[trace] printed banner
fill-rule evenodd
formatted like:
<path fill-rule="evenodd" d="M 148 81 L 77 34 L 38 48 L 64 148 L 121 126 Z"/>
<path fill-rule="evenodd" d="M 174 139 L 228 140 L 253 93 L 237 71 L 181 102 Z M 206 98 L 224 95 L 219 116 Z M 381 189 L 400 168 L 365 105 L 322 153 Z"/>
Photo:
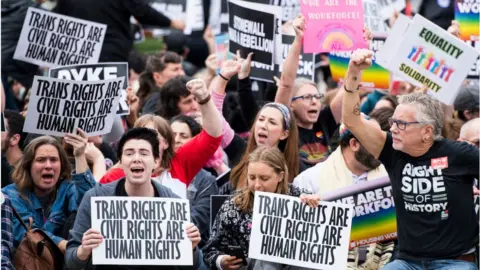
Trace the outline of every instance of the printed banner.
<path fill-rule="evenodd" d="M 299 198 L 271 193 L 255 192 L 254 206 L 248 257 L 260 260 L 315 269 L 346 269 L 350 233 L 353 210 L 351 205 L 322 201 L 317 208 L 312 208 L 301 202 Z"/>
<path fill-rule="evenodd" d="M 62 15 L 30 7 L 29 6 L 24 22 L 21 34 L 13 58 L 34 64 L 43 67 L 52 67 L 79 64 L 94 64 L 98 62 L 104 39 L 107 27 L 106 25 Z"/>
<path fill-rule="evenodd" d="M 128 78 L 129 74 L 128 63 L 102 63 L 91 65 L 76 65 L 53 68 L 49 70 L 49 77 L 66 80 L 85 81 L 99 81 L 119 78 L 121 77 Z M 128 86 L 128 81 L 125 80 L 122 87 L 121 96 L 117 110 L 117 115 L 129 115 L 129 106 L 127 102 L 127 95 L 126 90 Z"/>
<path fill-rule="evenodd" d="M 160 12 L 172 20 L 183 20 L 185 24 L 184 34 L 190 35 L 192 31 L 199 31 L 204 29 L 204 20 L 203 5 L 202 0 L 153 0 L 150 4 L 152 8 L 153 8 Z M 168 35 L 172 30 L 168 28 L 159 28 L 155 26 L 146 26 L 149 28 L 153 29 L 153 36 L 159 36 Z"/>
<path fill-rule="evenodd" d="M 31 94 L 27 114 L 23 131 L 29 133 L 57 136 L 62 137 L 66 134 L 76 133 L 76 129 L 80 128 L 90 136 L 104 135 L 110 132 L 112 127 L 115 115 L 115 108 L 117 108 L 125 78 L 121 77 L 116 79 L 92 82 L 87 82 L 66 80 L 37 76 L 35 76 L 31 90 Z"/>
<path fill-rule="evenodd" d="M 275 57 L 275 37 L 278 30 L 275 17 L 273 14 L 256 9 L 251 3 L 240 1 L 232 1 L 234 0 L 228 2 L 229 8 L 229 49 L 231 53 L 236 54 L 237 49 L 241 51 L 242 56 L 246 56 L 249 52 L 254 52 L 253 60 L 266 65 L 273 65 Z M 261 5 L 265 11 L 270 7 L 267 5 Z"/>
<path fill-rule="evenodd" d="M 361 79 L 361 83 L 362 87 L 369 88 L 385 89 L 389 89 L 390 85 L 390 72 L 379 65 L 376 61 L 375 55 L 373 56 L 373 62 L 371 67 L 363 71 Z M 352 52 L 332 52 L 329 54 L 330 68 L 333 80 L 340 83 L 343 83 L 348 67 L 350 59 Z M 385 38 L 381 37 L 374 37 L 370 42 L 370 49 L 375 53 L 384 46 Z"/>
<path fill-rule="evenodd" d="M 217 35 L 215 37 L 215 52 L 217 59 L 218 66 L 217 73 L 221 71 L 220 70 L 224 61 L 231 59 L 232 54 L 229 51 L 229 41 L 228 34 L 224 33 L 223 34 Z"/>
<path fill-rule="evenodd" d="M 480 5 L 480 0 L 456 0 L 455 9 L 455 20 L 459 22 L 460 26 L 460 38 L 465 41 L 479 41 L 480 33 L 480 16 L 479 9 L 480 11 L 479 3 Z"/>
<path fill-rule="evenodd" d="M 362 2 L 358 0 L 348 0 L 344 1 L 334 0 L 316 1 L 304 0 L 300 0 L 302 12 L 306 19 L 306 30 L 304 36 L 304 49 L 306 53 L 315 53 L 337 51 L 351 51 L 360 48 L 366 48 L 366 43 L 363 37 L 364 18 L 364 14 Z"/>
<path fill-rule="evenodd" d="M 299 65 L 297 72 L 297 77 L 301 77 L 306 78 L 313 81 L 315 80 L 315 64 L 314 62 L 315 58 L 315 54 L 309 53 L 305 53 L 302 45 L 302 51 L 301 49 Z M 275 72 L 277 77 L 280 78 L 281 74 L 283 70 L 283 66 L 286 59 L 291 46 L 295 38 L 294 36 L 288 35 L 282 35 L 282 61 L 281 65 L 275 65 Z"/>
<path fill-rule="evenodd" d="M 376 0 L 379 4 L 381 9 L 380 11 L 381 15 L 384 20 L 387 20 L 393 16 L 395 11 L 399 12 L 399 13 L 404 9 L 406 8 L 406 1 L 404 0 Z"/>
<path fill-rule="evenodd" d="M 295 19 L 297 15 L 301 13 L 301 10 L 299 0 L 271 0 L 270 4 L 276 6 L 280 6 L 282 9 L 282 18 L 281 16 L 282 23 L 293 20 Z"/>
<path fill-rule="evenodd" d="M 380 12 L 380 6 L 376 0 L 362 0 L 364 11 L 364 25 L 371 31 L 373 35 L 378 36 L 387 36 L 388 28 L 385 20 L 381 17 Z"/>
<path fill-rule="evenodd" d="M 186 227 L 190 221 L 190 209 L 188 200 L 168 198 L 122 197 L 91 197 L 91 220 L 92 228 L 101 232 L 104 238 L 103 242 L 92 253 L 92 265 L 193 265 L 192 242 L 187 238 Z"/>
<path fill-rule="evenodd" d="M 478 52 L 473 48 L 421 16 L 417 14 L 412 20 L 404 20 L 407 25 L 401 25 L 397 29 L 406 29 L 405 33 L 393 38 L 401 41 L 394 47 L 383 46 L 381 50 L 384 53 L 377 54 L 377 63 L 397 74 L 404 77 L 408 81 L 417 86 L 427 85 L 428 89 L 428 93 L 432 95 L 440 101 L 449 105 L 452 104 L 460 88 L 462 81 L 466 78 L 467 74 L 478 56 Z M 393 30 L 387 39 L 386 44 L 392 35 Z M 378 59 L 385 56 L 388 57 L 380 61 Z M 394 28 L 399 22 L 397 21 Z"/>
<path fill-rule="evenodd" d="M 352 227 L 350 235 L 350 248 L 367 245 L 373 243 L 395 239 L 397 238 L 396 213 L 391 184 L 389 178 L 384 178 L 359 184 L 336 190 L 330 193 L 324 195 L 322 199 L 328 201 L 333 201 L 339 203 L 354 204 L 354 214 L 352 222 Z"/>

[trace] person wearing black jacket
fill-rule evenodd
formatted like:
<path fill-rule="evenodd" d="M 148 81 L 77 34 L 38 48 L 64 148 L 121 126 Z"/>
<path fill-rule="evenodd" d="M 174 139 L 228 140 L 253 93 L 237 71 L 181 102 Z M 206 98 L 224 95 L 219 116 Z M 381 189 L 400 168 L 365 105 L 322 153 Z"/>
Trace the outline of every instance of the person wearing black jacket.
<path fill-rule="evenodd" d="M 129 54 L 133 46 L 133 34 L 131 30 L 130 19 L 133 15 L 140 23 L 162 27 L 170 27 L 181 30 L 185 29 L 185 23 L 180 20 L 171 20 L 167 17 L 150 6 L 146 0 L 58 0 L 57 6 L 55 7 L 54 11 L 61 14 L 108 25 L 107 30 L 100 56 L 99 62 L 128 62 Z"/>

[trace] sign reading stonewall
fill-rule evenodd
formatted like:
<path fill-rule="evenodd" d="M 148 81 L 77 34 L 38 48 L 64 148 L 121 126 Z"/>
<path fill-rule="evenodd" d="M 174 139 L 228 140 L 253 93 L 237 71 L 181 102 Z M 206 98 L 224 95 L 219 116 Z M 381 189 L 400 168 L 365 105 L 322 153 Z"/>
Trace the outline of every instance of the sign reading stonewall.
<path fill-rule="evenodd" d="M 412 21 L 404 16 L 397 20 L 384 45 L 376 55 L 378 64 L 398 75 L 402 76 L 409 82 L 417 86 L 426 85 L 429 89 L 427 93 L 433 96 L 440 101 L 447 104 L 452 104 L 462 83 L 477 57 L 478 53 L 475 49 L 470 46 L 421 16 L 416 14 Z"/>
<path fill-rule="evenodd" d="M 323 195 L 322 199 L 328 201 L 333 201 L 339 203 L 354 204 L 353 218 L 350 239 L 350 248 L 366 245 L 373 243 L 395 239 L 397 238 L 396 216 L 391 184 L 389 178 L 385 177 L 380 179 L 346 187 Z"/>
<path fill-rule="evenodd" d="M 129 75 L 128 62 L 122 63 L 103 63 L 88 65 L 75 65 L 52 68 L 49 71 L 49 77 L 66 80 L 85 81 L 99 81 L 119 78 L 121 77 L 128 78 Z M 121 96 L 117 110 L 117 115 L 129 115 L 129 106 L 127 103 L 127 94 L 126 90 L 128 86 L 128 81 L 125 80 L 121 89 Z"/>
<path fill-rule="evenodd" d="M 19 41 L 14 54 L 14 59 L 24 61 L 44 67 L 52 67 L 76 64 L 94 64 L 98 62 L 106 31 L 106 25 L 62 15 L 30 7 L 26 15 Z"/>
<path fill-rule="evenodd" d="M 104 241 L 92 253 L 92 265 L 193 265 L 192 242 L 187 238 L 186 228 L 190 221 L 190 209 L 188 200 L 172 198 L 117 197 L 91 197 L 91 216 L 92 228 L 99 231 L 104 236 Z"/>
<path fill-rule="evenodd" d="M 229 16 L 229 49 L 231 53 L 236 54 L 237 50 L 241 50 L 241 55 L 246 57 L 250 52 L 254 52 L 253 61 L 266 65 L 271 66 L 276 63 L 281 61 L 281 53 L 276 51 L 276 46 L 281 45 L 280 24 L 280 18 L 267 10 L 270 9 L 274 11 L 276 7 L 281 13 L 281 9 L 277 7 L 240 1 L 231 0 L 228 4 Z"/>
<path fill-rule="evenodd" d="M 23 131 L 29 133 L 57 136 L 61 137 L 67 134 L 76 133 L 76 129 L 79 128 L 86 132 L 89 136 L 103 135 L 109 133 L 111 130 L 115 114 L 115 108 L 117 108 L 125 77 L 109 80 L 92 82 L 86 82 L 63 80 L 39 76 L 35 76 L 31 90 L 31 94 L 27 114 Z"/>
<path fill-rule="evenodd" d="M 317 208 L 312 208 L 301 202 L 299 198 L 271 193 L 255 192 L 254 206 L 249 251 L 249 258 L 308 268 L 319 269 L 346 269 L 347 258 L 351 224 L 353 213 L 352 206 L 339 203 L 327 202 L 322 201 Z"/>

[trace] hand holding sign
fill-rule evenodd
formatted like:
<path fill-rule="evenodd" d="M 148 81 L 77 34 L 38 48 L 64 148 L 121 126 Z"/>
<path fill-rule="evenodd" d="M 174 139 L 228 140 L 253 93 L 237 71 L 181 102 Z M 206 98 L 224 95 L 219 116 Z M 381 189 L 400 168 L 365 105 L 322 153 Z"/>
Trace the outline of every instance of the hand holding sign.
<path fill-rule="evenodd" d="M 77 157 L 81 156 L 85 154 L 85 150 L 88 142 L 88 137 L 86 133 L 82 130 L 79 128 L 77 128 L 78 134 L 67 134 L 64 139 L 66 143 L 67 143 L 73 146 L 74 151 L 73 152 L 74 156 Z"/>
<path fill-rule="evenodd" d="M 88 259 L 91 254 L 93 249 L 98 247 L 103 241 L 103 237 L 101 233 L 91 228 L 90 229 L 86 231 L 83 235 L 82 240 L 82 244 L 77 250 L 77 256 L 80 260 L 84 261 Z"/>
<path fill-rule="evenodd" d="M 369 50 L 365 49 L 356 49 L 350 58 L 349 66 L 348 68 L 349 72 L 358 73 L 359 73 L 363 70 L 369 68 L 372 64 L 372 62 L 373 52 Z"/>
<path fill-rule="evenodd" d="M 209 97 L 209 92 L 206 86 L 204 81 L 201 79 L 194 79 L 187 82 L 186 86 L 189 91 L 194 95 L 198 102 L 200 102 L 204 100 Z"/>
<path fill-rule="evenodd" d="M 298 14 L 297 16 L 292 23 L 292 25 L 294 29 L 296 35 L 299 39 L 303 38 L 304 33 L 306 28 L 306 23 L 305 18 L 302 14 Z"/>
<path fill-rule="evenodd" d="M 226 60 L 222 65 L 221 71 L 220 72 L 222 75 L 223 76 L 229 79 L 240 72 L 242 65 L 239 61 L 231 60 Z M 237 58 L 239 54 L 237 51 Z"/>
<path fill-rule="evenodd" d="M 249 53 L 246 59 L 241 58 L 241 54 L 240 50 L 237 50 L 237 53 L 235 58 L 234 59 L 238 61 L 241 65 L 240 71 L 239 71 L 238 75 L 238 79 L 242 80 L 243 79 L 247 78 L 249 76 L 251 69 L 251 64 L 252 58 L 254 53 L 252 52 Z"/>
<path fill-rule="evenodd" d="M 368 27 L 364 27 L 364 38 L 369 48 L 370 46 L 370 42 L 373 38 L 373 34 L 372 33 Z"/>
<path fill-rule="evenodd" d="M 132 89 L 130 86 L 127 90 L 127 102 L 129 105 L 130 110 L 130 114 L 137 114 L 139 110 L 139 99 L 132 90 Z"/>
<path fill-rule="evenodd" d="M 186 25 L 184 24 L 186 23 L 182 20 L 171 20 L 171 28 L 172 28 L 183 31 L 184 30 Z"/>
<path fill-rule="evenodd" d="M 448 29 L 447 31 L 451 34 L 458 38 L 459 38 L 460 34 L 460 24 L 455 20 L 453 20 L 451 25 Z"/>
<path fill-rule="evenodd" d="M 195 249 L 198 245 L 201 240 L 201 236 L 199 231 L 197 227 L 193 224 L 188 224 L 186 228 L 187 233 L 187 237 L 192 241 L 192 249 Z"/>
<path fill-rule="evenodd" d="M 301 194 L 299 198 L 300 198 L 301 202 L 302 202 L 308 205 L 313 208 L 319 207 L 318 206 L 320 200 L 320 198 L 318 195 L 314 194 Z"/>

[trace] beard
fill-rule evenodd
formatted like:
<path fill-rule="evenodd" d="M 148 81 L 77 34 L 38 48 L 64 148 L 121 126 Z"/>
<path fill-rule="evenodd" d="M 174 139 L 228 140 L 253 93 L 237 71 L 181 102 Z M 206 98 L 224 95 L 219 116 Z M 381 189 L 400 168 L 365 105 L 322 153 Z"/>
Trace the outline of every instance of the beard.
<path fill-rule="evenodd" d="M 376 168 L 381 165 L 381 162 L 377 159 L 371 154 L 362 146 L 360 144 L 360 148 L 359 151 L 355 152 L 355 159 L 363 165 L 369 170 L 372 170 Z"/>

